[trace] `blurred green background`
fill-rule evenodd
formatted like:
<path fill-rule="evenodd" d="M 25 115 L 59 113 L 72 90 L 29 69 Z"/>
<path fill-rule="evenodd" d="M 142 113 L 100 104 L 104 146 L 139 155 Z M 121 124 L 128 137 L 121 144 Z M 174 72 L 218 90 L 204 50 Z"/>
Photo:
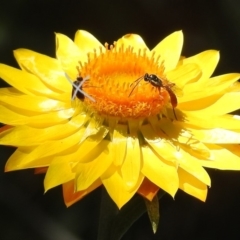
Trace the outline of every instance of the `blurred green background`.
<path fill-rule="evenodd" d="M 236 0 L 148 0 L 125 0 L 119 1 L 101 0 L 57 0 L 5 0 L 0 3 L 0 62 L 6 64 L 17 67 L 12 51 L 18 48 L 27 48 L 54 57 L 55 53 L 55 39 L 54 32 L 59 32 L 73 38 L 77 29 L 85 29 L 97 37 L 102 43 L 106 42 L 111 43 L 127 33 L 137 33 L 143 37 L 148 46 L 152 48 L 162 39 L 174 31 L 182 29 L 185 37 L 182 55 L 189 56 L 208 49 L 220 50 L 221 57 L 215 75 L 233 72 L 240 72 L 240 1 Z M 81 201 L 67 209 L 63 203 L 61 186 L 43 194 L 43 175 L 34 175 L 32 170 L 19 171 L 8 173 L 3 173 L 5 164 L 13 149 L 9 147 L 0 147 L 0 240 L 96 240 L 98 224 L 100 199 L 101 193 L 100 189 L 90 194 Z M 174 200 L 169 196 L 164 196 L 160 203 L 161 211 L 160 225 L 157 233 L 153 235 L 149 221 L 146 214 L 135 224 L 123 238 L 123 240 L 170 240 L 183 239 L 187 240 L 240 239 L 239 227 L 240 223 L 240 172 L 208 170 L 212 180 L 212 186 L 209 190 L 207 202 L 203 203 L 179 190 Z M 1 87 L 7 85 L 0 80 Z"/>

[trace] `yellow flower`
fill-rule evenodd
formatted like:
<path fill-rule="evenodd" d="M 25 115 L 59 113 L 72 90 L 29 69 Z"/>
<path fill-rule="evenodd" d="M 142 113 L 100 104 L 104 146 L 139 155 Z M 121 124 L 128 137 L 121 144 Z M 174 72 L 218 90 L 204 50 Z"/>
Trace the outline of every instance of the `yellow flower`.
<path fill-rule="evenodd" d="M 6 125 L 0 128 L 0 144 L 18 147 L 6 164 L 6 171 L 29 168 L 46 169 L 46 176 L 44 182 L 46 191 L 58 185 L 63 185 L 63 193 L 66 205 L 69 206 L 102 184 L 119 208 L 129 201 L 136 192 L 151 200 L 160 188 L 173 196 L 179 188 L 201 200 L 205 201 L 210 179 L 204 167 L 229 170 L 240 170 L 240 121 L 238 116 L 228 114 L 240 107 L 240 86 L 238 81 L 240 74 L 234 73 L 210 78 L 219 60 L 219 52 L 212 50 L 206 51 L 188 58 L 181 57 L 183 38 L 182 32 L 175 32 L 167 37 L 150 51 L 140 36 L 135 34 L 127 34 L 112 45 L 103 45 L 90 33 L 82 30 L 77 32 L 73 43 L 66 35 L 56 34 L 57 44 L 56 59 L 25 49 L 19 49 L 13 52 L 21 70 L 0 64 L 0 77 L 13 87 L 0 89 L 0 122 Z M 84 83 L 81 87 L 76 88 L 78 83 Z M 69 79 L 74 82 L 78 76 L 78 80 L 73 84 Z"/>

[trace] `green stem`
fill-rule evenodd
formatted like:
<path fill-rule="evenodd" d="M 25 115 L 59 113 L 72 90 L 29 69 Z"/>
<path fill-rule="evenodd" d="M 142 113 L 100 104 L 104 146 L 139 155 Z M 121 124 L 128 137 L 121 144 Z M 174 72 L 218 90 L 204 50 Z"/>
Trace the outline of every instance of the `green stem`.
<path fill-rule="evenodd" d="M 109 196 L 105 189 L 103 187 L 102 195 L 100 215 L 99 223 L 98 236 L 98 240 L 120 240 L 123 236 L 133 224 L 136 221 L 147 211 L 145 203 L 143 197 L 137 194 L 126 204 L 125 204 L 120 211 L 115 204 Z M 159 200 L 164 194 L 162 190 L 158 195 Z"/>

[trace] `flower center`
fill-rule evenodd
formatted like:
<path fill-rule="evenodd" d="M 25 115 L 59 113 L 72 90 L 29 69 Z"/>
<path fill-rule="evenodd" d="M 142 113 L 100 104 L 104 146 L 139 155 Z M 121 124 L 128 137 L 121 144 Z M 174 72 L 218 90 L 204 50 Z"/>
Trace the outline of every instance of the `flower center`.
<path fill-rule="evenodd" d="M 144 75 L 147 73 L 156 75 L 161 78 L 162 81 L 167 81 L 164 74 L 164 67 L 163 62 L 159 63 L 159 57 L 155 58 L 153 53 L 151 56 L 147 56 L 146 51 L 139 50 L 137 53 L 131 47 L 125 48 L 122 44 L 121 48 L 111 45 L 109 49 L 108 44 L 105 44 L 106 50 L 104 51 L 101 50 L 99 55 L 95 52 L 88 55 L 88 62 L 83 65 L 80 62 L 80 71 L 82 76 L 90 75 L 90 80 L 85 83 L 84 84 L 82 89 L 96 100 L 95 102 L 85 97 L 84 103 L 93 111 L 96 111 L 98 115 L 111 117 L 135 119 L 145 118 L 159 114 L 166 106 L 169 102 L 169 95 L 165 88 L 154 86 L 151 82 L 144 79 Z"/>

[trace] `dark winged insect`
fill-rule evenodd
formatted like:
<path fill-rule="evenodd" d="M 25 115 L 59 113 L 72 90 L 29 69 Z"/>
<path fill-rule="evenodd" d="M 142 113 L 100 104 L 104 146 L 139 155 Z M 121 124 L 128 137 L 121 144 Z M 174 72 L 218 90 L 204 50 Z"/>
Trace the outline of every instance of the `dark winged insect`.
<path fill-rule="evenodd" d="M 168 92 L 173 110 L 174 115 L 177 120 L 176 114 L 174 108 L 176 108 L 178 101 L 176 96 L 172 89 L 175 85 L 176 84 L 168 82 L 167 84 L 165 84 L 163 82 L 163 80 L 156 75 L 154 74 L 149 74 L 147 73 L 143 76 L 142 76 L 133 82 L 130 86 L 131 86 L 134 84 L 135 84 L 130 93 L 129 96 L 130 97 L 135 88 L 136 88 L 142 79 L 144 79 L 144 81 L 149 82 L 152 86 L 156 87 L 159 91 L 160 93 L 161 88 L 163 88 Z"/>
<path fill-rule="evenodd" d="M 83 101 L 85 97 L 89 98 L 91 101 L 95 102 L 95 99 L 85 92 L 83 91 L 82 87 L 85 82 L 91 78 L 88 76 L 84 78 L 80 77 L 81 76 L 77 77 L 76 81 L 72 81 L 69 76 L 65 73 L 65 75 L 67 79 L 71 84 L 73 86 L 72 93 L 72 100 L 73 100 L 77 97 L 79 99 Z"/>

